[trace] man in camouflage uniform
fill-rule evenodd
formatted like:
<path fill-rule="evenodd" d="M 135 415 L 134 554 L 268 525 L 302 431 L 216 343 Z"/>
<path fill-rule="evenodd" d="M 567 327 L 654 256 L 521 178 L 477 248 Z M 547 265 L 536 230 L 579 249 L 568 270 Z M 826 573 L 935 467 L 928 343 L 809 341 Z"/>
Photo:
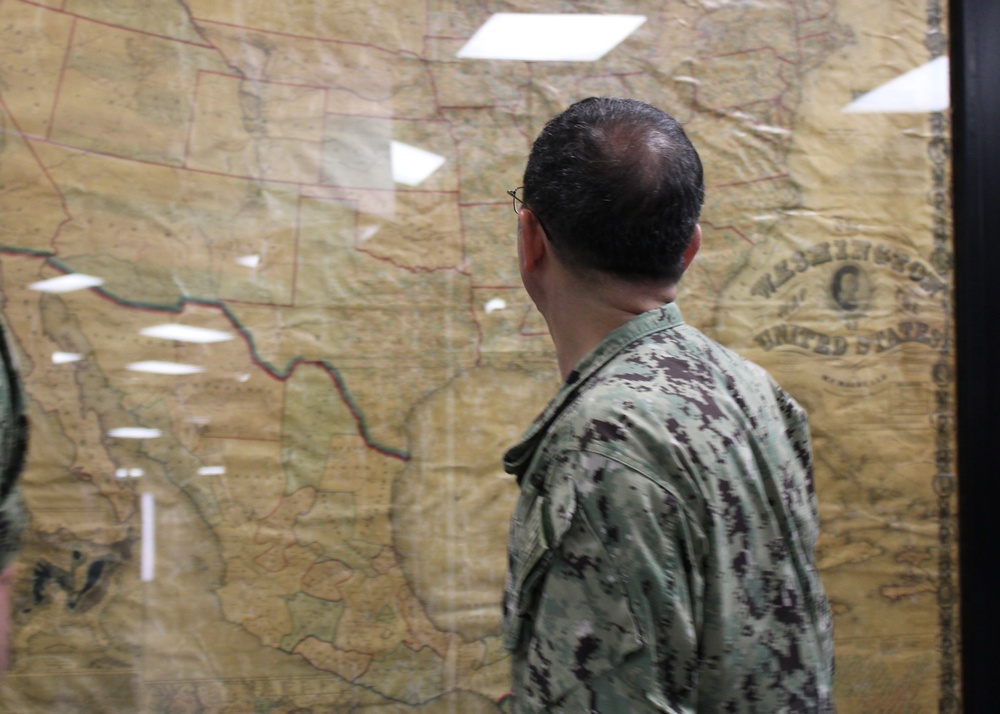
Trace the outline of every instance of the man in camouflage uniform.
<path fill-rule="evenodd" d="M 701 161 L 678 123 L 656 108 L 632 100 L 590 99 L 574 105 L 548 123 L 534 144 L 525 172 L 523 197 L 514 192 L 518 221 L 518 253 L 523 283 L 549 326 L 565 384 L 504 460 L 507 471 L 517 476 L 521 492 L 512 523 L 504 611 L 505 644 L 513 653 L 513 708 L 515 712 L 830 712 L 833 663 L 830 610 L 814 565 L 817 519 L 808 428 L 803 411 L 764 371 L 685 324 L 674 301 L 678 279 L 701 245 L 698 219 L 704 194 Z"/>
<path fill-rule="evenodd" d="M 27 440 L 27 423 L 23 396 L 13 364 L 11 352 L 7 343 L 2 321 L 0 321 L 0 678 L 6 669 L 8 657 L 8 632 L 10 624 L 10 610 L 11 592 L 13 588 L 14 560 L 25 523 L 25 515 L 16 482 L 23 465 Z"/>

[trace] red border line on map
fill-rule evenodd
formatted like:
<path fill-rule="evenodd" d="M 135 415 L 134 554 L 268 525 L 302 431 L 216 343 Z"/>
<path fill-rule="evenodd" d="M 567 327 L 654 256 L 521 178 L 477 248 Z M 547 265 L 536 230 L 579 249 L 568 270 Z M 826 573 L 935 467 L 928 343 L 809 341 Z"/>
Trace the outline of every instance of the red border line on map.
<path fill-rule="evenodd" d="M 56 118 L 56 114 L 61 96 L 62 86 L 73 45 L 75 37 L 77 24 L 77 18 L 73 17 L 59 74 L 56 87 L 54 91 L 48 124 L 46 128 L 46 139 L 50 139 Z"/>
<path fill-rule="evenodd" d="M 409 50 L 393 50 L 370 43 L 339 39 L 296 34 L 277 30 L 265 29 L 247 25 L 241 25 L 224 21 L 192 16 L 194 22 L 233 28 L 244 31 L 267 35 L 274 35 L 307 41 L 347 45 L 363 47 L 398 56 L 410 56 L 416 58 L 416 54 Z"/>
<path fill-rule="evenodd" d="M 141 30 L 123 25 L 118 25 L 95 19 L 94 18 L 45 5 L 31 0 L 17 0 L 18 2 L 52 12 L 68 16 L 101 26 L 138 34 L 146 36 L 203 48 L 205 49 L 216 50 L 216 48 L 211 45 L 199 43 L 179 38 Z"/>

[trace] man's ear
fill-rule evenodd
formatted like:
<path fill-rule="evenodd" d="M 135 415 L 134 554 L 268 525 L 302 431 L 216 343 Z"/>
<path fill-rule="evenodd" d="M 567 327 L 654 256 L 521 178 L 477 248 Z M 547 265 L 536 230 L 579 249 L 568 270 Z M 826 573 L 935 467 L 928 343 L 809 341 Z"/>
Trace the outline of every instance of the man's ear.
<path fill-rule="evenodd" d="M 701 246 L 702 240 L 702 232 L 699 224 L 696 224 L 691 240 L 683 256 L 683 268 L 685 272 L 693 261 Z"/>
<path fill-rule="evenodd" d="M 540 267 L 547 257 L 548 249 L 545 232 L 533 211 L 525 207 L 519 212 L 518 221 L 518 229 L 520 245 L 521 270 L 526 273 L 533 273 Z"/>

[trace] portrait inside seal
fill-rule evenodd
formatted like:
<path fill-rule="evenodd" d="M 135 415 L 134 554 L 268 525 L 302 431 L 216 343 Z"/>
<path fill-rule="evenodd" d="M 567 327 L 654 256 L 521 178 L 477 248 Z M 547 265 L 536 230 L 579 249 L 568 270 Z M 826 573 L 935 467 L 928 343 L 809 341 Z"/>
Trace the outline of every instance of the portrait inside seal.
<path fill-rule="evenodd" d="M 847 264 L 838 269 L 834 274 L 831 283 L 831 295 L 834 301 L 841 310 L 849 312 L 861 310 L 867 306 L 871 291 L 868 276 L 859 266 L 852 264 Z"/>

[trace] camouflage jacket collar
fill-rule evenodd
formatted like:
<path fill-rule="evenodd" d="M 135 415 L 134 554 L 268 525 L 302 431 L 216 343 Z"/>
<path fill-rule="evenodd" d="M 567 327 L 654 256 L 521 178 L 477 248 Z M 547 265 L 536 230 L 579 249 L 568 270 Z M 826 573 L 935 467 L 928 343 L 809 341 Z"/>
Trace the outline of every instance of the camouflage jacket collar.
<path fill-rule="evenodd" d="M 581 360 L 567 376 L 560 390 L 524 433 L 518 443 L 507 451 L 504 457 L 504 466 L 507 473 L 517 476 L 519 481 L 528 468 L 537 449 L 553 422 L 581 390 L 584 385 L 610 360 L 633 342 L 652 333 L 676 327 L 683 324 L 683 319 L 676 303 L 670 303 L 636 316 L 620 327 L 610 332 L 596 348 Z"/>

